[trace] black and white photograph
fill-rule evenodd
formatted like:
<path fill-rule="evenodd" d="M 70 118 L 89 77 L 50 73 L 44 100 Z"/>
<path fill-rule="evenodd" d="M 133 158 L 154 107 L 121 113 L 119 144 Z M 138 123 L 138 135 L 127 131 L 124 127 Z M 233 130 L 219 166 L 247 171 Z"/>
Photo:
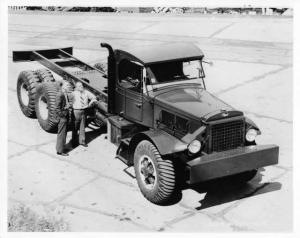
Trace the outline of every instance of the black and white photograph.
<path fill-rule="evenodd" d="M 7 149 L 6 161 L 7 193 L 6 234 L 21 232 L 116 232 L 245 233 L 258 232 L 289 233 L 294 231 L 294 214 L 293 159 L 293 104 L 294 36 L 295 10 L 292 4 L 281 4 L 257 5 L 241 1 L 235 5 L 202 4 L 194 6 L 170 3 L 166 5 L 120 4 L 90 4 L 82 1 L 78 4 L 43 4 L 11 4 L 7 3 L 7 78 L 1 78 L 7 82 Z"/>

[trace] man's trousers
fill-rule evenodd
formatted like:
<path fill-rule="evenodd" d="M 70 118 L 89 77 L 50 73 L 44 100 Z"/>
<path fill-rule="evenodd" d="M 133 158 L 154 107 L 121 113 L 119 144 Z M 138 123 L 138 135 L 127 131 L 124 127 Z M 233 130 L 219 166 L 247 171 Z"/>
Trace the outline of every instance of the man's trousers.
<path fill-rule="evenodd" d="M 60 118 L 59 120 L 58 127 L 57 140 L 56 145 L 56 149 L 58 153 L 62 153 L 64 152 L 64 148 L 66 143 L 67 130 L 67 126 L 68 122 L 67 118 Z"/>
<path fill-rule="evenodd" d="M 76 145 L 77 144 L 85 144 L 85 129 L 86 119 L 85 110 L 80 110 L 74 109 L 74 114 L 75 120 L 73 129 L 72 134 L 72 143 Z M 79 131 L 79 141 L 78 140 L 78 129 Z"/>

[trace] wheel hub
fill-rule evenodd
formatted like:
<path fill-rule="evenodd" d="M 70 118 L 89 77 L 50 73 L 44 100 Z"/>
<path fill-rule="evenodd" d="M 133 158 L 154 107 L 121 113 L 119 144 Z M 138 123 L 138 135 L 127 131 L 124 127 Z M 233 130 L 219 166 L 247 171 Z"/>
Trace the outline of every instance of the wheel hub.
<path fill-rule="evenodd" d="M 47 120 L 48 118 L 48 107 L 47 100 L 43 95 L 41 98 L 40 96 L 39 103 L 39 107 L 40 115 L 43 120 Z"/>
<path fill-rule="evenodd" d="M 141 179 L 144 185 L 147 189 L 153 189 L 157 181 L 157 175 L 155 167 L 153 162 L 148 156 L 144 156 L 140 158 L 139 169 Z"/>

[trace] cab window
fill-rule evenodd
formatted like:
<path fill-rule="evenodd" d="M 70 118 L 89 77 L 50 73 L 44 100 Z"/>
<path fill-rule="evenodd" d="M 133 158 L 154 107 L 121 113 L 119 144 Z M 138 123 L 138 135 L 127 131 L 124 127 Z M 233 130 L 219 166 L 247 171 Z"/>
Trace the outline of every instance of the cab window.
<path fill-rule="evenodd" d="M 142 66 L 135 63 L 126 59 L 125 59 L 121 61 L 120 62 L 118 66 L 118 74 L 119 82 L 121 86 L 127 89 L 130 89 L 138 92 L 142 92 L 142 84 L 143 68 Z"/>

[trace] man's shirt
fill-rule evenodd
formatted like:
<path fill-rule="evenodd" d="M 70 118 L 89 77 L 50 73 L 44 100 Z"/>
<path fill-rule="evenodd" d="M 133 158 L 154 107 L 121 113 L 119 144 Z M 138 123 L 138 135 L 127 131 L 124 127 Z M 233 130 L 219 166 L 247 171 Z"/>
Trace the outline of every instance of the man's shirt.
<path fill-rule="evenodd" d="M 89 103 L 95 101 L 96 99 L 94 95 L 88 91 L 84 90 L 83 92 L 77 91 L 75 91 L 71 94 L 73 94 L 73 109 L 77 110 L 80 109 L 85 109 L 89 107 Z"/>

